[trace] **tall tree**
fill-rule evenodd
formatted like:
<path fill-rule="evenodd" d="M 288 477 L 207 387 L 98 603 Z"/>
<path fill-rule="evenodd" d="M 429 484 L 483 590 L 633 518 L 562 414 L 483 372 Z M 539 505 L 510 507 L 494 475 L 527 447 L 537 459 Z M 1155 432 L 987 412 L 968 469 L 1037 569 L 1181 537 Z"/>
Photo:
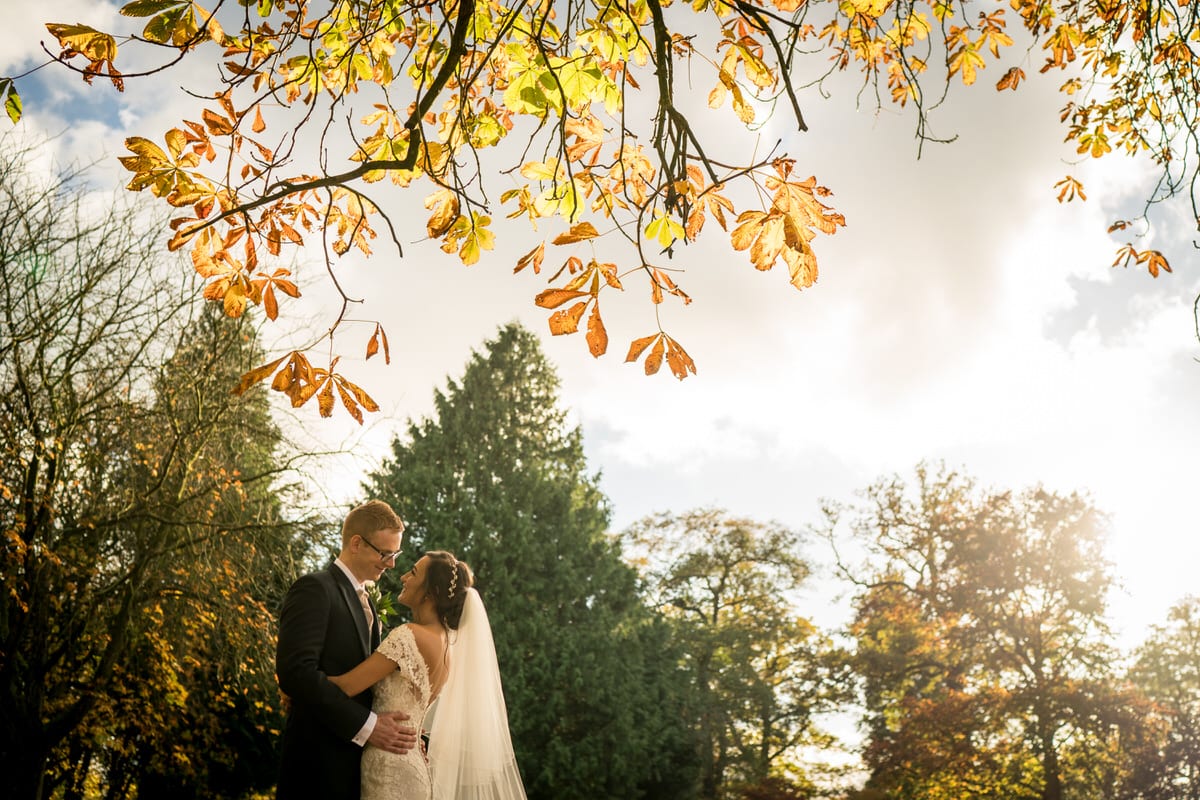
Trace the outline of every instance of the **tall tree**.
<path fill-rule="evenodd" d="M 279 433 L 270 423 L 264 394 L 231 398 L 226 383 L 259 354 L 252 328 L 206 313 L 171 282 L 137 208 L 121 205 L 89 214 L 85 187 L 75 174 L 44 180 L 25 168 L 25 153 L 2 149 L 0 203 L 0 450 L 0 530 L 0 750 L 8 788 L 16 798 L 83 797 L 99 781 L 107 798 L 153 793 L 152 782 L 167 775 L 175 795 L 239 794 L 264 776 L 235 773 L 233 746 L 269 748 L 277 716 L 270 655 L 280 568 L 308 546 L 285 519 L 287 465 L 278 458 Z"/>
<path fill-rule="evenodd" d="M 921 464 L 911 487 L 895 476 L 868 487 L 860 505 L 827 508 L 828 531 L 835 541 L 842 521 L 865 556 L 862 565 L 842 567 L 855 588 L 856 615 L 852 626 L 867 712 L 869 785 L 898 796 L 1027 798 L 1058 800 L 1070 796 L 1097 796 L 1097 777 L 1081 768 L 1108 755 L 1110 727 L 1122 717 L 1126 696 L 1117 690 L 1112 668 L 1114 653 L 1104 615 L 1111 575 L 1103 554 L 1104 518 L 1082 495 L 1059 495 L 1037 487 L 1023 492 L 983 491 L 969 477 Z"/>
<path fill-rule="evenodd" d="M 410 423 L 406 437 L 393 440 L 391 457 L 367 480 L 366 493 L 392 502 L 406 522 L 405 550 L 413 558 L 426 549 L 449 548 L 473 566 L 492 620 L 508 705 L 514 746 L 530 798 L 616 798 L 685 796 L 691 782 L 675 662 L 660 627 L 638 599 L 636 576 L 607 532 L 609 505 L 586 466 L 580 429 L 570 427 L 558 402 L 558 379 L 531 332 L 512 323 L 471 357 L 460 380 L 435 394 L 435 416 Z M 385 591 L 395 590 L 395 577 L 385 580 Z"/>
<path fill-rule="evenodd" d="M 800 130 L 807 129 L 800 98 L 838 70 L 859 69 L 867 97 L 913 110 L 918 137 L 935 142 L 930 117 L 954 84 L 974 85 L 989 62 L 1005 70 L 994 85 L 998 91 L 1019 89 L 1030 52 L 1042 47 L 1041 71 L 1062 71 L 1066 138 L 1087 158 L 1116 152 L 1147 155 L 1161 171 L 1143 214 L 1178 194 L 1188 197 L 1196 220 L 1200 78 L 1195 42 L 1200 23 L 1189 0 L 1143 3 L 1126 0 L 1013 0 L 1015 39 L 1005 9 L 973 0 L 667 2 L 660 0 L 518 3 L 466 0 L 432 4 L 402 0 L 342 0 L 316 5 L 299 0 L 217 1 L 211 11 L 190 0 L 132 0 L 121 12 L 137 19 L 135 41 L 165 50 L 164 66 L 201 51 L 214 69 L 192 117 L 166 132 L 127 138 L 131 190 L 149 190 L 177 210 L 170 246 L 189 248 L 210 296 L 235 315 L 256 303 L 273 319 L 279 294 L 297 291 L 285 272 L 258 266 L 286 245 L 319 238 L 330 260 L 354 247 L 369 254 L 378 214 L 389 206 L 380 182 L 424 192 L 427 235 L 469 265 L 495 246 L 491 199 L 535 225 L 556 216 L 566 230 L 549 241 L 568 246 L 606 235 L 604 255 L 568 255 L 534 302 L 550 310 L 554 333 L 573 333 L 587 313 L 586 341 L 593 356 L 607 351 L 608 337 L 600 313 L 634 273 L 653 303 L 689 300 L 662 255 L 681 257 L 713 219 L 730 245 L 763 271 L 782 261 L 797 289 L 816 281 L 815 239 L 845 224 L 824 202 L 829 192 L 788 156 L 754 146 L 758 127 L 777 112 Z M 335 370 L 294 350 L 252 374 L 299 401 L 340 396 L 355 415 L 375 404 Z M 74 22 L 47 26 L 63 47 L 58 60 L 124 89 L 117 36 Z M 656 313 L 626 352 L 654 373 L 665 363 L 682 379 L 695 365 Z M 1155 276 L 1170 267 L 1163 253 L 1125 243 L 1116 262 L 1140 264 Z M 1060 200 L 1085 199 L 1082 183 L 1069 174 L 1058 182 Z M 14 120 L 21 114 L 16 83 L 3 77 L 0 91 Z M 516 265 L 537 272 L 547 254 L 541 238 Z M 699 123 L 700 92 L 720 115 L 713 126 Z M 385 215 L 383 225 L 398 244 L 397 224 Z M 380 329 L 373 327 L 367 350 L 379 347 Z M 358 350 L 362 334 L 336 349 Z"/>
<path fill-rule="evenodd" d="M 701 797 L 714 799 L 743 796 L 806 796 L 796 784 L 784 795 L 785 777 L 804 773 L 796 758 L 801 747 L 828 747 L 833 740 L 819 728 L 817 718 L 846 699 L 843 660 L 827 637 L 794 609 L 791 596 L 805 581 L 811 569 L 799 554 L 799 534 L 780 525 L 731 516 L 716 509 L 648 516 L 624 534 L 641 570 L 653 603 L 670 621 L 685 661 L 695 694 L 697 736 L 702 766 Z M 802 788 L 813 789 L 807 779 Z"/>

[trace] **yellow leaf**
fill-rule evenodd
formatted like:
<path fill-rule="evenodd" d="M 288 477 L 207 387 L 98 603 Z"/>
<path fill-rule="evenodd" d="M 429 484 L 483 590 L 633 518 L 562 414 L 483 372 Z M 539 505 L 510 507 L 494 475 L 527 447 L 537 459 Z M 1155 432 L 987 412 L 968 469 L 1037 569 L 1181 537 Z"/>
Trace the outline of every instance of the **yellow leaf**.
<path fill-rule="evenodd" d="M 235 318 L 239 317 L 244 313 L 247 303 L 247 299 L 245 291 L 241 283 L 234 283 L 229 287 L 224 296 L 224 310 L 227 316 Z"/>
<path fill-rule="evenodd" d="M 440 237 L 446 233 L 458 218 L 460 206 L 458 196 L 449 189 L 442 189 L 425 198 L 424 204 L 427 209 L 432 209 L 433 212 L 427 222 L 427 233 L 432 238 Z"/>
<path fill-rule="evenodd" d="M 48 23 L 46 27 L 64 49 L 78 52 L 94 62 L 112 60 L 116 57 L 117 47 L 115 39 L 110 35 L 81 24 L 70 25 L 53 23 Z"/>

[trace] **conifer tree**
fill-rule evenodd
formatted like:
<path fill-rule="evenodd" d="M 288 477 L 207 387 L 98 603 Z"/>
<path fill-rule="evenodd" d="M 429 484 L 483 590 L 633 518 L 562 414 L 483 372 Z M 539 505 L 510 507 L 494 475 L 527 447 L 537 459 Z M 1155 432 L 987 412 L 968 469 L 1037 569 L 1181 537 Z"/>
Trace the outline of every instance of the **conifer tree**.
<path fill-rule="evenodd" d="M 686 796 L 696 775 L 684 729 L 677 666 L 659 623 L 640 601 L 636 576 L 607 532 L 610 506 L 585 462 L 581 432 L 558 404 L 558 379 L 532 332 L 511 323 L 471 358 L 461 378 L 435 394 L 435 416 L 410 423 L 406 437 L 393 440 L 392 454 L 364 486 L 369 495 L 390 501 L 406 521 L 404 548 L 410 560 L 429 549 L 448 549 L 472 565 L 493 626 L 515 748 L 529 797 L 555 800 Z M 397 589 L 394 573 L 385 574 L 385 596 Z"/>

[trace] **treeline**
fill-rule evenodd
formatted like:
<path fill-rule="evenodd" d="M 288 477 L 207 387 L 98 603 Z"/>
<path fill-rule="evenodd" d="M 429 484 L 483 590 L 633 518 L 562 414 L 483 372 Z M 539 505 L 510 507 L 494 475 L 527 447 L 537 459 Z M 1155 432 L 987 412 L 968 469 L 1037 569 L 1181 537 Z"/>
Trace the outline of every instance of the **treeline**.
<path fill-rule="evenodd" d="M 1119 652 L 1104 617 L 1114 575 L 1104 556 L 1105 520 L 1086 497 L 1042 490 L 994 491 L 937 464 L 869 486 L 853 504 L 833 505 L 806 531 L 708 509 L 657 515 L 614 534 L 608 501 L 559 400 L 557 378 L 531 332 L 509 324 L 436 394 L 433 415 L 412 422 L 362 486 L 362 496 L 386 499 L 407 519 L 404 560 L 432 548 L 452 549 L 475 567 L 494 627 L 517 755 L 531 800 L 873 798 L 1193 800 L 1200 797 L 1200 603 L 1187 599 L 1132 653 Z M 300 477 L 320 465 L 299 463 L 272 420 L 262 391 L 235 398 L 227 389 L 260 356 L 253 328 L 194 307 L 172 273 L 154 269 L 158 253 L 132 208 L 89 215 L 77 175 L 40 183 L 11 149 L 0 156 L 0 260 L 4 298 L 0 337 L 0 758 L 8 796 L 18 798 L 238 798 L 270 795 L 282 712 L 272 664 L 277 606 L 293 578 L 329 558 L 340 510 L 330 508 L 323 523 L 303 513 Z M 850 598 L 851 621 L 835 630 L 816 625 L 797 598 L 835 590 Z M 400 588 L 393 569 L 380 586 L 391 623 L 403 620 L 388 598 Z M 815 553 L 835 555 L 835 570 L 814 574 Z"/>

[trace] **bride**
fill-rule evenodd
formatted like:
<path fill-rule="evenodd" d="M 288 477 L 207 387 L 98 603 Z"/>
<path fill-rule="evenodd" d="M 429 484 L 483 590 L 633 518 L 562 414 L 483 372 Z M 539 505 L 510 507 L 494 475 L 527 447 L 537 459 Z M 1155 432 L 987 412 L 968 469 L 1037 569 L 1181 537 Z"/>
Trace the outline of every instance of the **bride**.
<path fill-rule="evenodd" d="M 399 756 L 367 745 L 361 762 L 361 800 L 526 800 L 511 744 L 506 711 L 490 626 L 469 567 L 444 550 L 425 553 L 401 579 L 400 602 L 412 610 L 413 621 L 393 630 L 373 654 L 349 672 L 329 679 L 351 697 L 373 686 L 374 712 L 403 711 L 430 732 L 427 759 L 417 748 Z"/>

